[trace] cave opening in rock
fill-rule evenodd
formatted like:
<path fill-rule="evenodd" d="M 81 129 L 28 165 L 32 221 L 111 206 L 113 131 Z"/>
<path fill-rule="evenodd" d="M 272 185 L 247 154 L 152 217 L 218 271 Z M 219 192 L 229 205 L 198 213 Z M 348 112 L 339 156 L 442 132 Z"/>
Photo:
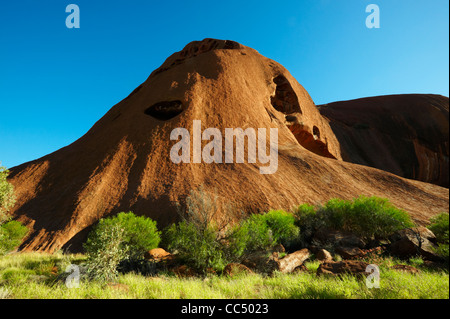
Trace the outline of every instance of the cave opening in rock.
<path fill-rule="evenodd" d="M 317 126 L 313 126 L 313 136 L 315 140 L 321 139 L 320 138 L 320 132 Z"/>
<path fill-rule="evenodd" d="M 283 75 L 279 75 L 272 80 L 276 85 L 275 95 L 271 97 L 271 103 L 273 107 L 277 110 L 286 114 L 294 113 L 299 112 L 297 113 L 302 113 L 299 102 L 297 96 L 289 82 Z"/>
<path fill-rule="evenodd" d="M 151 106 L 145 110 L 145 114 L 149 115 L 159 120 L 163 120 L 164 121 L 169 120 L 180 114 L 184 110 L 182 102 L 178 100 L 173 101 L 164 101 L 156 103 Z"/>

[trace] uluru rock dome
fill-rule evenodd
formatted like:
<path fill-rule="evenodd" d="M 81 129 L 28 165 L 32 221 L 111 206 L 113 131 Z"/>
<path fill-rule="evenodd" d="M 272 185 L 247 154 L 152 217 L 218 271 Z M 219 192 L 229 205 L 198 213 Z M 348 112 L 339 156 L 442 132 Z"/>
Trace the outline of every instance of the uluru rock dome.
<path fill-rule="evenodd" d="M 113 107 L 83 136 L 72 144 L 39 159 L 11 168 L 10 181 L 14 186 L 17 194 L 17 203 L 12 212 L 13 216 L 23 222 L 32 230 L 20 248 L 26 250 L 53 251 L 63 248 L 79 249 L 91 226 L 101 218 L 123 211 L 130 211 L 154 218 L 160 228 L 177 220 L 176 203 L 183 203 L 190 191 L 202 185 L 208 191 L 215 190 L 221 198 L 232 201 L 246 213 L 257 213 L 273 208 L 287 209 L 304 202 L 317 204 L 336 197 L 350 199 L 363 194 L 389 198 L 394 205 L 409 212 L 418 223 L 426 223 L 431 216 L 448 209 L 448 189 L 436 185 L 408 179 L 374 168 L 343 161 L 343 153 L 349 152 L 338 139 L 327 118 L 321 115 L 308 93 L 282 65 L 261 55 L 256 51 L 233 41 L 207 39 L 188 44 L 183 50 L 172 55 L 126 98 Z M 278 168 L 274 174 L 261 174 L 257 163 L 173 163 L 170 158 L 170 151 L 175 142 L 169 138 L 173 128 L 183 128 L 192 131 L 194 121 L 201 121 L 202 128 L 218 128 L 222 133 L 225 128 L 278 128 Z"/>

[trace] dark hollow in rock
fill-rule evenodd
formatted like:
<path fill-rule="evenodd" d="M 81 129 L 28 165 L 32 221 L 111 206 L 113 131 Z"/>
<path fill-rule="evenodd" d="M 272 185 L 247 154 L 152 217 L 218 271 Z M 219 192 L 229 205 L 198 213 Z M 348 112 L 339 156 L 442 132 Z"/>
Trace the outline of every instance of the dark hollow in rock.
<path fill-rule="evenodd" d="M 145 114 L 149 115 L 159 120 L 163 120 L 164 121 L 169 120 L 180 114 L 183 110 L 183 106 L 181 101 L 176 100 L 174 101 L 167 101 L 159 102 L 151 106 L 145 110 Z"/>
<path fill-rule="evenodd" d="M 313 126 L 313 131 L 314 139 L 320 139 L 320 132 L 318 128 L 319 127 Z"/>
<path fill-rule="evenodd" d="M 277 85 L 276 88 L 275 95 L 271 97 L 271 103 L 275 109 L 286 114 L 295 113 L 295 112 L 302 113 L 297 96 L 290 84 L 288 80 L 284 76 L 280 75 L 273 79 L 273 82 Z"/>

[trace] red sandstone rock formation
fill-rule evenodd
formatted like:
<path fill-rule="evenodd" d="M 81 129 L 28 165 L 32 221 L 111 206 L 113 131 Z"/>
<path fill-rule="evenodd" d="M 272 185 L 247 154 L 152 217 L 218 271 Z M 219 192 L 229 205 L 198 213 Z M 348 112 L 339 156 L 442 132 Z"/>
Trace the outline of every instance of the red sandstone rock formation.
<path fill-rule="evenodd" d="M 84 240 L 90 227 L 101 218 L 123 211 L 130 211 L 153 218 L 162 227 L 177 220 L 176 202 L 182 203 L 191 190 L 201 185 L 208 191 L 215 189 L 220 198 L 231 201 L 248 213 L 257 213 L 273 208 L 287 209 L 304 202 L 316 204 L 336 197 L 350 199 L 362 194 L 386 197 L 395 205 L 406 210 L 420 223 L 425 223 L 432 216 L 442 211 L 448 211 L 448 189 L 434 185 L 403 178 L 381 170 L 342 161 L 341 147 L 327 120 L 320 113 L 305 89 L 279 64 L 262 56 L 256 51 L 232 41 L 207 39 L 188 44 L 183 50 L 172 55 L 142 84 L 126 98 L 111 109 L 83 136 L 72 144 L 46 156 L 11 169 L 10 180 L 17 192 L 17 203 L 12 212 L 14 217 L 25 223 L 32 231 L 21 247 L 25 250 L 53 251 L 62 248 L 78 249 Z M 218 128 L 222 133 L 225 128 L 277 128 L 279 147 L 278 170 L 272 175 L 260 175 L 259 164 L 247 163 L 173 163 L 170 159 L 170 149 L 176 142 L 169 139 L 173 128 L 181 127 L 191 130 L 194 120 L 201 120 L 203 127 Z"/>

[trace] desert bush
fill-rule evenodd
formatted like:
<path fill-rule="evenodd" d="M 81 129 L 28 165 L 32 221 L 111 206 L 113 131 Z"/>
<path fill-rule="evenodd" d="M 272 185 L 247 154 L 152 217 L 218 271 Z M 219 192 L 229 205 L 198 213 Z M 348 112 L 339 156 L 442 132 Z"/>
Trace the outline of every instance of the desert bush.
<path fill-rule="evenodd" d="M 436 253 L 447 261 L 448 264 L 449 260 L 449 214 L 444 212 L 430 219 L 430 225 L 427 227 L 435 234 L 438 244 L 436 251 Z"/>
<path fill-rule="evenodd" d="M 443 212 L 430 220 L 430 224 L 428 227 L 435 235 L 439 243 L 449 243 L 449 213 L 447 213 Z"/>
<path fill-rule="evenodd" d="M 414 225 L 407 212 L 397 208 L 390 203 L 388 199 L 371 196 L 373 197 L 360 196 L 351 203 L 338 206 L 339 211 L 340 225 L 343 229 L 354 233 L 368 239 L 375 237 L 381 238 L 385 238 L 397 231 L 403 229 L 413 227 Z M 328 207 L 324 208 L 326 212 L 330 211 L 333 216 L 333 208 Z"/>
<path fill-rule="evenodd" d="M 125 230 L 116 224 L 114 224 L 107 227 L 99 227 L 90 233 L 89 238 L 84 247 L 85 248 L 87 257 L 86 268 L 88 279 L 100 281 L 114 281 L 118 275 L 118 270 L 117 270 L 119 263 L 128 257 L 128 251 L 129 247 L 124 243 L 125 235 Z"/>
<path fill-rule="evenodd" d="M 364 238 L 369 239 L 376 237 L 379 238 L 386 238 L 397 230 L 408 228 L 414 226 L 408 214 L 404 211 L 395 207 L 386 199 L 373 196 L 372 197 L 360 196 L 352 201 L 337 199 L 332 199 L 315 209 L 310 205 L 302 205 L 293 211 L 297 219 L 296 224 L 299 225 L 304 233 L 312 235 L 314 231 L 321 227 L 351 232 Z"/>
<path fill-rule="evenodd" d="M 297 238 L 299 234 L 299 229 L 295 224 L 295 219 L 293 215 L 281 210 L 273 210 L 263 214 L 255 214 L 246 219 L 241 222 L 230 231 L 228 238 L 229 244 L 228 249 L 234 258 L 239 258 L 258 250 L 266 250 L 278 244 L 288 245 L 293 240 Z"/>
<path fill-rule="evenodd" d="M 313 236 L 315 231 L 324 225 L 324 221 L 319 217 L 314 206 L 309 204 L 303 204 L 293 209 L 293 215 L 295 219 L 295 225 L 297 225 L 301 231 L 300 230 L 299 242 L 301 246 L 305 246 L 309 242 L 310 242 Z"/>
<path fill-rule="evenodd" d="M 223 242 L 226 235 L 226 229 L 230 224 L 232 219 L 236 217 L 239 211 L 229 203 L 220 200 L 216 192 L 208 192 L 201 186 L 197 189 L 191 190 L 184 207 L 179 206 L 179 213 L 181 220 L 178 224 L 173 224 L 164 231 L 163 236 L 163 246 L 169 250 L 177 254 L 178 258 L 186 264 L 200 272 L 205 272 L 209 267 L 219 272 L 224 268 L 228 261 L 225 256 Z"/>
<path fill-rule="evenodd" d="M 13 186 L 7 181 L 7 177 L 10 172 L 4 167 L 0 165 L 0 225 L 8 219 L 7 214 L 9 210 L 15 203 L 15 198 Z"/>
<path fill-rule="evenodd" d="M 228 254 L 232 258 L 238 259 L 254 251 L 261 250 L 266 250 L 275 244 L 275 241 L 273 237 L 272 232 L 262 218 L 258 218 L 258 215 L 252 215 L 252 216 L 242 221 L 231 230 L 229 236 L 229 244 L 227 248 Z"/>
<path fill-rule="evenodd" d="M 18 221 L 12 220 L 0 225 L 0 256 L 13 250 L 18 247 L 28 232 L 28 228 L 24 226 Z"/>
<path fill-rule="evenodd" d="M 124 230 L 123 237 L 123 245 L 128 246 L 128 257 L 131 259 L 138 259 L 142 257 L 146 251 L 157 247 L 161 240 L 160 236 L 161 232 L 157 230 L 156 222 L 149 218 L 142 216 L 137 216 L 131 212 L 122 212 L 113 217 L 101 219 L 94 231 L 102 231 L 102 229 L 111 227 L 115 225 Z"/>
<path fill-rule="evenodd" d="M 7 181 L 8 171 L 5 167 L 0 166 L 0 256 L 1 256 L 13 250 L 18 247 L 29 230 L 19 222 L 11 220 L 7 214 L 9 210 L 15 203 L 15 196 L 13 186 Z"/>
<path fill-rule="evenodd" d="M 183 261 L 186 265 L 190 266 L 200 272 L 205 272 L 209 267 L 217 271 L 221 271 L 226 266 L 227 262 L 221 242 L 219 239 L 217 229 L 212 225 L 200 228 L 193 223 L 184 220 L 167 228 L 164 235 L 164 240 L 167 244 L 168 249 L 176 254 L 179 259 Z"/>
<path fill-rule="evenodd" d="M 93 278 L 102 280 L 114 278 L 117 274 L 117 268 L 120 263 L 124 263 L 135 264 L 142 260 L 145 252 L 149 250 L 157 247 L 161 239 L 160 234 L 156 226 L 156 222 L 149 218 L 141 216 L 139 217 L 131 212 L 127 213 L 123 212 L 113 217 L 101 219 L 90 233 L 84 247 L 88 257 L 88 267 Z"/>

